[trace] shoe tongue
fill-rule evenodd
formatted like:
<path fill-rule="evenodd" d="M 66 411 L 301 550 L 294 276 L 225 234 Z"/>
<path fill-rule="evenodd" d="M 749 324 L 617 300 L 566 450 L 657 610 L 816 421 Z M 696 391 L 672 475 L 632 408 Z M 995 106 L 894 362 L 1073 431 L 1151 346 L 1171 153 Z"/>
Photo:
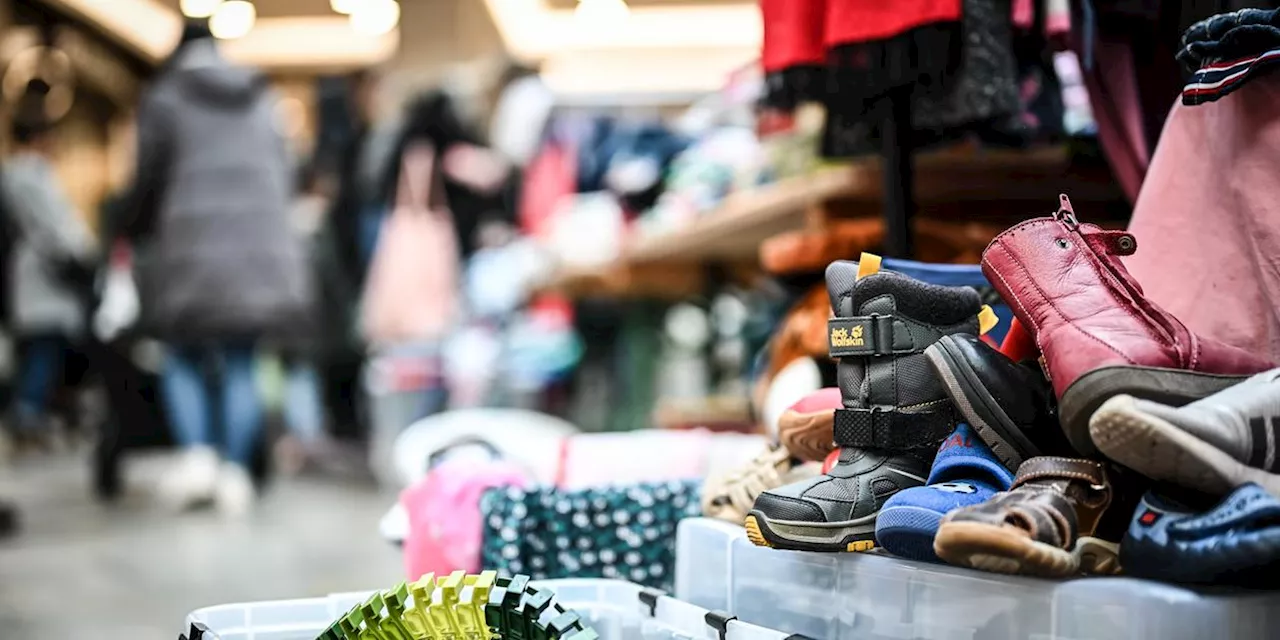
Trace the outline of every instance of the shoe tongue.
<path fill-rule="evenodd" d="M 1002 465 L 988 447 L 967 424 L 961 423 L 941 445 L 928 478 L 928 485 L 964 480 L 988 482 L 997 488 L 1003 490 L 1008 488 L 1014 480 L 1014 475 Z"/>

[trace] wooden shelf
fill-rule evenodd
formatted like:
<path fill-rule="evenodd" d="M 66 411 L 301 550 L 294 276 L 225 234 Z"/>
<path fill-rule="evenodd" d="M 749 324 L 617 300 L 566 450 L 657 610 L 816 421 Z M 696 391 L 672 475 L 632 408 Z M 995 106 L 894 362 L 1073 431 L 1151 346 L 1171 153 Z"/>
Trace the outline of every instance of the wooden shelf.
<path fill-rule="evenodd" d="M 791 230 L 820 227 L 826 219 L 882 215 L 883 184 L 880 160 L 872 158 L 787 179 L 762 187 L 731 194 L 721 205 L 682 228 L 637 238 L 612 265 L 592 269 L 572 268 L 559 272 L 545 288 L 572 296 L 630 296 L 682 298 L 702 290 L 706 264 L 758 264 L 759 246 L 769 237 Z M 1123 197 L 1105 167 L 1074 167 L 1067 149 L 1060 146 L 1023 151 L 999 151 L 956 148 L 920 154 L 916 161 L 916 201 L 920 217 L 952 220 L 1021 218 L 1043 213 L 1056 206 L 1058 193 L 1068 193 L 1076 203 L 1115 202 Z"/>

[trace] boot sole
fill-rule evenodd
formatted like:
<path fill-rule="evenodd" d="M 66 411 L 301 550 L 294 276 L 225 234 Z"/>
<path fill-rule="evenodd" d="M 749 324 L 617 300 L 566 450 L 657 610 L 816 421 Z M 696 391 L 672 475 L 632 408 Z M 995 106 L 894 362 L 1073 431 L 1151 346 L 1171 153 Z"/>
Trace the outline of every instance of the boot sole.
<path fill-rule="evenodd" d="M 834 410 L 827 410 L 810 413 L 805 413 L 789 410 L 780 417 L 778 424 L 779 441 L 796 457 L 809 462 L 821 462 L 835 447 L 833 442 Z"/>
<path fill-rule="evenodd" d="M 1029 539 L 1024 532 L 1013 527 L 970 522 L 944 522 L 935 538 L 934 549 L 938 556 L 950 564 L 996 573 L 1057 578 L 1084 573 L 1099 575 L 1112 575 L 1119 573 L 1118 544 L 1087 536 L 1079 538 L 1071 551 Z"/>
<path fill-rule="evenodd" d="M 1062 395 L 1059 404 L 1061 421 L 1065 434 L 1073 446 L 1085 457 L 1094 456 L 1099 452 L 1090 436 L 1089 420 L 1106 401 L 1118 395 L 1127 395 L 1176 407 L 1180 407 L 1218 392 L 1248 378 L 1248 375 L 1221 375 L 1174 369 L 1128 365 L 1118 365 L 1098 369 L 1085 374 L 1070 385 Z"/>
<path fill-rule="evenodd" d="M 925 351 L 958 411 L 975 430 L 982 441 L 987 444 L 1006 469 L 1015 472 L 1024 460 L 1041 455 L 1040 451 L 1021 431 L 1001 407 L 999 402 L 988 392 L 967 359 L 953 352 L 949 339 L 945 336 Z"/>
<path fill-rule="evenodd" d="M 749 541 L 758 546 L 788 550 L 822 552 L 865 552 L 875 548 L 875 514 L 861 519 L 839 523 L 825 523 L 818 525 L 813 523 L 782 521 L 771 521 L 758 511 L 752 510 L 745 520 L 744 525 Z"/>
<path fill-rule="evenodd" d="M 1101 452 L 1109 458 L 1154 480 L 1169 482 L 1217 497 L 1224 496 L 1243 484 L 1255 482 L 1273 495 L 1280 495 L 1280 475 L 1245 465 L 1227 453 L 1161 418 L 1139 411 L 1132 397 L 1117 397 L 1109 400 L 1094 414 L 1089 424 L 1089 433 Z"/>

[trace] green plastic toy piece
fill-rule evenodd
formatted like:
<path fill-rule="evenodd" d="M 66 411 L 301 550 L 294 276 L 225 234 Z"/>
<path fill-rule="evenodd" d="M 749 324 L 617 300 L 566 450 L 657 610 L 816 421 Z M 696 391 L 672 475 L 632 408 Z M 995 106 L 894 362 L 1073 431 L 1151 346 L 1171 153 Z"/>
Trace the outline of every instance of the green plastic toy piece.
<path fill-rule="evenodd" d="M 506 634 L 505 627 L 505 617 L 503 611 L 503 603 L 507 594 L 506 586 L 498 586 L 491 591 L 484 609 L 485 621 L 491 633 L 494 637 L 505 638 Z"/>
<path fill-rule="evenodd" d="M 513 578 L 508 586 L 502 606 L 505 622 L 503 626 L 504 640 L 528 640 L 529 635 L 521 607 L 529 580 L 527 576 L 518 575 Z"/>
<path fill-rule="evenodd" d="M 489 640 L 488 626 L 485 615 L 485 608 L 488 602 L 489 594 L 496 579 L 496 572 L 489 571 L 476 575 L 468 575 L 464 577 L 463 584 L 471 589 L 464 589 L 454 610 L 460 633 L 466 640 Z"/>
<path fill-rule="evenodd" d="M 416 640 L 440 640 L 441 636 L 433 625 L 428 614 L 428 610 L 432 602 L 436 582 L 434 573 L 427 573 L 416 582 L 407 587 L 413 599 L 413 606 L 406 609 L 403 619 Z"/>

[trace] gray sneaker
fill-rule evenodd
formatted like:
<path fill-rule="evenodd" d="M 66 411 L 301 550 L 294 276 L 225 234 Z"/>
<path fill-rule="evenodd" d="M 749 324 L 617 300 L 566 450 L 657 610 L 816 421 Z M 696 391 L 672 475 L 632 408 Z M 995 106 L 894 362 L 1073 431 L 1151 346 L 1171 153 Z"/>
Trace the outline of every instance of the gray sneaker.
<path fill-rule="evenodd" d="M 945 334 L 978 333 L 979 295 L 971 288 L 930 285 L 890 271 L 858 277 L 858 263 L 839 261 L 828 266 L 826 277 L 834 317 L 829 322 L 830 354 L 839 359 L 838 378 L 844 407 L 836 410 L 833 438 L 840 451 L 839 460 L 827 474 L 760 493 L 745 521 L 749 539 L 757 545 L 811 551 L 864 551 L 873 548 L 876 517 L 884 502 L 900 490 L 924 485 L 939 444 L 954 430 L 958 419 L 946 392 L 923 352 Z"/>
<path fill-rule="evenodd" d="M 1100 451 L 1109 458 L 1150 478 L 1217 496 L 1224 496 L 1243 484 L 1255 482 L 1274 495 L 1280 495 L 1280 408 L 1280 368 L 1253 376 L 1236 385 L 1180 408 L 1122 395 L 1110 399 L 1095 412 L 1089 423 L 1090 435 Z"/>

